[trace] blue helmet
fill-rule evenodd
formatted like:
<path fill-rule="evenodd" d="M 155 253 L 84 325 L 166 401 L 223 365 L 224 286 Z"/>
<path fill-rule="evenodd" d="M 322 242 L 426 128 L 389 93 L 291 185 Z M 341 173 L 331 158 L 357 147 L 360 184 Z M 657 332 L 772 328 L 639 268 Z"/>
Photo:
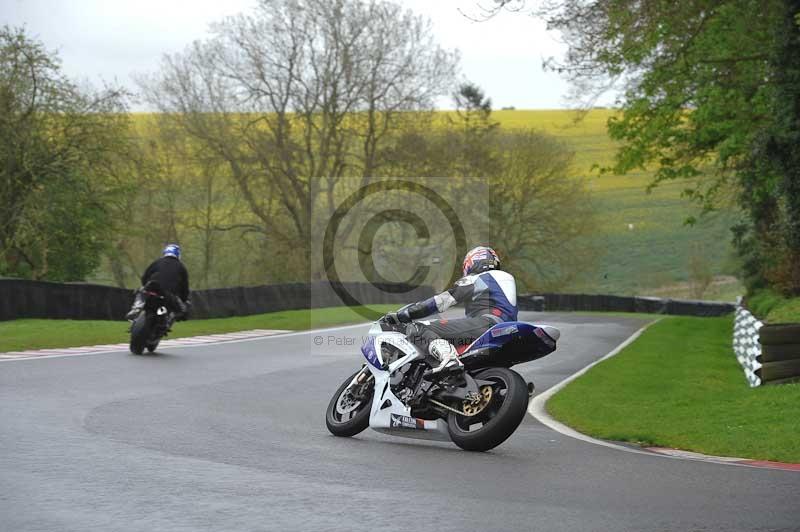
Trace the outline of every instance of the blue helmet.
<path fill-rule="evenodd" d="M 181 247 L 177 244 L 167 244 L 163 250 L 162 255 L 164 257 L 171 256 L 176 258 L 180 260 L 181 254 Z"/>

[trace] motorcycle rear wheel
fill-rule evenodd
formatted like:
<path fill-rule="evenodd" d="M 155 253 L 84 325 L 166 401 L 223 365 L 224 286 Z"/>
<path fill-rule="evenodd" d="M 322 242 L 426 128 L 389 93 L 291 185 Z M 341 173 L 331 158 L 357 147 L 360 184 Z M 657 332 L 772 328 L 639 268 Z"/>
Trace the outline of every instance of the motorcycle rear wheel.
<path fill-rule="evenodd" d="M 499 445 L 512 435 L 524 418 L 527 411 L 529 397 L 527 384 L 519 374 L 507 368 L 498 367 L 483 370 L 475 374 L 474 378 L 494 382 L 491 402 L 479 414 L 468 417 L 453 413 L 447 415 L 448 432 L 453 442 L 464 450 L 481 452 L 489 450 Z"/>
<path fill-rule="evenodd" d="M 150 334 L 151 326 L 151 321 L 145 312 L 141 312 L 134 320 L 131 326 L 130 351 L 134 354 L 141 355 L 146 347 L 147 340 Z"/>
<path fill-rule="evenodd" d="M 361 386 L 365 393 L 357 397 L 352 396 L 352 392 L 348 391 L 351 382 L 360 371 L 347 378 L 334 394 L 326 410 L 326 426 L 333 435 L 341 437 L 348 437 L 353 436 L 368 428 L 372 398 L 374 392 L 373 387 L 369 380 Z M 344 395 L 350 393 L 350 398 Z"/>

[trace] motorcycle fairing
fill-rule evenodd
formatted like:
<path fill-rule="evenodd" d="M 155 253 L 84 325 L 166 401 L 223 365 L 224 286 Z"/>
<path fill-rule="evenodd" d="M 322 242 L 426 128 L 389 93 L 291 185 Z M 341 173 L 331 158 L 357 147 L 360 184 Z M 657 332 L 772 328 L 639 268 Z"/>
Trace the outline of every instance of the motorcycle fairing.
<path fill-rule="evenodd" d="M 415 346 L 403 334 L 396 332 L 383 332 L 371 331 L 362 348 L 362 353 L 368 361 L 367 367 L 374 377 L 374 392 L 370 414 L 369 426 L 376 431 L 412 438 L 442 441 L 450 441 L 446 423 L 442 420 L 426 420 L 415 418 L 411 415 L 411 409 L 392 393 L 390 382 L 392 374 L 401 367 L 422 356 Z M 403 354 L 396 360 L 386 365 L 383 355 L 383 344 L 389 344 L 400 350 Z"/>
<path fill-rule="evenodd" d="M 384 369 L 384 363 L 382 346 L 384 343 L 392 345 L 404 353 L 409 354 L 416 354 L 417 350 L 406 338 L 403 334 L 386 332 L 381 334 L 371 334 L 365 341 L 361 349 L 364 356 L 370 364 L 372 366 L 378 369 Z"/>
<path fill-rule="evenodd" d="M 460 357 L 463 363 L 469 367 L 481 366 L 490 361 L 497 364 L 509 367 L 515 364 L 536 360 L 553 352 L 556 348 L 556 341 L 561 333 L 554 327 L 546 325 L 539 325 L 526 322 L 516 321 L 514 322 L 502 322 L 491 327 L 464 350 Z"/>
<path fill-rule="evenodd" d="M 376 349 L 375 342 L 375 338 L 369 336 L 365 341 L 361 348 L 362 353 L 370 365 L 370 370 L 373 367 L 381 369 L 382 365 L 382 361 L 379 356 Z"/>
<path fill-rule="evenodd" d="M 517 338 L 534 335 L 541 339 L 544 344 L 555 349 L 555 340 L 546 334 L 547 332 L 558 331 L 551 326 L 540 326 L 532 323 L 516 321 L 517 322 L 504 322 L 494 325 L 468 346 L 464 353 L 465 355 L 475 349 L 486 347 L 499 348 L 508 342 Z M 554 334 L 557 340 L 559 334 Z"/>

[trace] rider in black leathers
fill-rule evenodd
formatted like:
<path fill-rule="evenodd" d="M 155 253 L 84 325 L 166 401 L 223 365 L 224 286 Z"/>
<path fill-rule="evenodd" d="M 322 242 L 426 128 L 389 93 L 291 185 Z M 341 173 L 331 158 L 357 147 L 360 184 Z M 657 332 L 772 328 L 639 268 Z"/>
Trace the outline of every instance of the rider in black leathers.
<path fill-rule="evenodd" d="M 167 305 L 174 316 L 175 320 L 181 320 L 186 319 L 190 304 L 189 297 L 190 293 L 188 271 L 180 260 L 181 248 L 176 244 L 169 244 L 163 250 L 162 257 L 151 263 L 145 271 L 141 278 L 143 288 L 150 284 L 156 284 L 167 301 Z M 125 316 L 130 320 L 136 317 L 144 304 L 142 296 L 142 289 L 138 289 L 131 311 Z"/>

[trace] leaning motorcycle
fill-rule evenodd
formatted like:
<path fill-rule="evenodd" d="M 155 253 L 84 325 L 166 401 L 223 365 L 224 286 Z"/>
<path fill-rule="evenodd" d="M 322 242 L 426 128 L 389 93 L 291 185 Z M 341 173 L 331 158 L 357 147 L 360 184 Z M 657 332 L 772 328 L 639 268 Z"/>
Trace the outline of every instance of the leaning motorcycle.
<path fill-rule="evenodd" d="M 141 289 L 138 307 L 139 313 L 131 320 L 130 335 L 130 351 L 138 355 L 142 354 L 145 348 L 150 352 L 154 352 L 160 341 L 169 331 L 173 320 L 173 316 L 168 307 L 167 298 L 156 283 L 150 283 Z"/>
<path fill-rule="evenodd" d="M 361 349 L 366 362 L 361 369 L 342 383 L 331 399 L 326 412 L 326 426 L 336 436 L 354 436 L 369 427 L 381 433 L 404 437 L 452 442 L 467 451 L 487 451 L 499 445 L 512 435 L 524 418 L 534 386 L 510 368 L 515 365 L 541 358 L 555 351 L 560 332 L 555 327 L 518 321 L 501 323 L 493 326 L 464 350 L 459 356 L 465 371 L 433 373 L 425 354 L 405 338 L 407 325 L 385 316 L 372 325 Z"/>

